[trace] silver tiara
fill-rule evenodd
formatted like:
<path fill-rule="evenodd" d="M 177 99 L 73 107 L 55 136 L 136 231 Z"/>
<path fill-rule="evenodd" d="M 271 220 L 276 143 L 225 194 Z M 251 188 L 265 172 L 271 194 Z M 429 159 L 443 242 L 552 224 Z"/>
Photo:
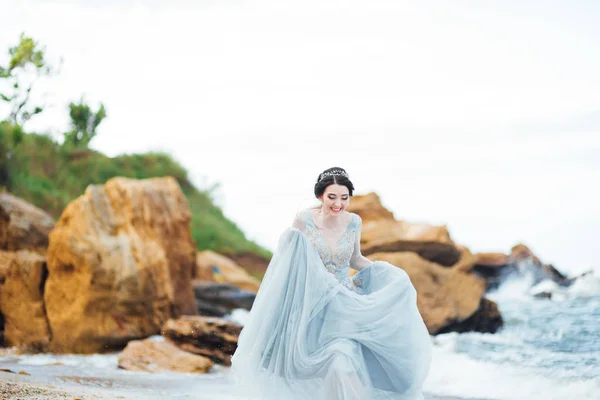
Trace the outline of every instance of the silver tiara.
<path fill-rule="evenodd" d="M 320 175 L 319 180 L 320 181 L 326 177 L 331 176 L 343 176 L 347 178 L 349 178 L 349 176 L 345 171 L 341 170 L 333 170 L 331 171 L 325 172 Z"/>

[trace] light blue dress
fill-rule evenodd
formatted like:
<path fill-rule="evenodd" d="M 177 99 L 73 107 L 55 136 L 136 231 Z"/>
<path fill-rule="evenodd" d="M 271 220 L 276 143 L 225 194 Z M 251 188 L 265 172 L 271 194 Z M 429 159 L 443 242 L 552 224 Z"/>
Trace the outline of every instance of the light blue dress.
<path fill-rule="evenodd" d="M 382 399 L 414 400 L 423 398 L 421 388 L 428 371 L 431 358 L 431 339 L 416 305 L 416 292 L 407 275 L 402 269 L 385 262 L 366 260 L 360 253 L 360 232 L 362 225 L 360 217 L 352 213 L 346 230 L 332 243 L 317 226 L 310 209 L 297 214 L 293 227 L 284 232 L 262 282 L 247 322 L 240 335 L 237 349 L 232 359 L 232 371 L 238 385 L 248 397 L 266 399 L 357 400 Z M 350 266 L 361 270 L 353 276 L 348 275 Z"/>

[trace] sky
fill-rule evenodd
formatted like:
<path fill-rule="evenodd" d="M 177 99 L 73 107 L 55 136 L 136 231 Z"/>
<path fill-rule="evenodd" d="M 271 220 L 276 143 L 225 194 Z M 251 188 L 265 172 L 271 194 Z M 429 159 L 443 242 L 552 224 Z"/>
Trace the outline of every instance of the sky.
<path fill-rule="evenodd" d="M 226 214 L 258 243 L 274 251 L 279 236 L 300 209 L 315 204 L 312 192 L 315 179 L 323 169 L 337 165 L 347 170 L 359 194 L 375 191 L 398 219 L 447 225 L 453 239 L 475 251 L 507 251 L 519 241 L 528 244 L 541 259 L 570 274 L 599 265 L 597 233 L 600 227 L 600 72 L 600 3 L 593 1 L 355 1 L 310 0 L 291 2 L 269 0 L 81 1 L 1 0 L 0 51 L 16 43 L 22 31 L 43 43 L 49 60 L 60 66 L 59 74 L 39 83 L 35 97 L 49 106 L 25 127 L 59 137 L 68 127 L 67 103 L 82 98 L 94 105 L 104 103 L 108 114 L 91 146 L 109 155 L 149 151 L 167 151 L 187 168 L 193 181 L 203 189 L 219 183 L 215 198 Z M 0 64 L 6 64 L 7 52 L 2 52 Z"/>

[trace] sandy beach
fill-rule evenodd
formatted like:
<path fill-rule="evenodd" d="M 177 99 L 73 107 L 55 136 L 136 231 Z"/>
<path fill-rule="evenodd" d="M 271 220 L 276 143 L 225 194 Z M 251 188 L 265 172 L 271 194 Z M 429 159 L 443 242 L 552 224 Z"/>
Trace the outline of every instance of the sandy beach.
<path fill-rule="evenodd" d="M 227 370 L 223 368 L 215 373 L 204 375 L 182 374 L 160 374 L 138 373 L 119 370 L 108 371 L 85 369 L 64 365 L 22 365 L 8 361 L 0 361 L 0 399 L 81 399 L 122 399 L 127 400 L 166 399 L 226 400 L 243 399 L 230 395 L 229 390 L 230 386 L 227 382 Z M 461 398 L 426 395 L 425 400 L 466 400 Z"/>

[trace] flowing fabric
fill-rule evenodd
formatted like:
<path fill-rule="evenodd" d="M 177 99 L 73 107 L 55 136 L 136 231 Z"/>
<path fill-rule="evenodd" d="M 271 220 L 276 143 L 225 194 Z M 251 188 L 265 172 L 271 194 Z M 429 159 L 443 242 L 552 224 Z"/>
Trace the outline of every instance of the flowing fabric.
<path fill-rule="evenodd" d="M 339 255 L 348 239 L 340 238 L 339 251 L 318 247 L 327 243 L 310 230 L 317 227 L 309 216 L 304 215 L 305 229 L 290 228 L 284 232 L 262 282 L 248 319 L 238 340 L 238 347 L 232 359 L 232 371 L 238 385 L 248 397 L 267 399 L 359 400 L 379 399 L 422 400 L 421 388 L 428 371 L 431 357 L 431 343 L 429 335 L 416 306 L 416 292 L 407 275 L 402 269 L 381 261 L 371 262 L 351 278 L 346 271 L 351 257 Z M 344 235 L 355 239 L 360 232 L 360 218 L 353 213 L 352 220 Z M 346 234 L 354 229 L 354 235 Z M 356 253 L 352 247 L 350 256 Z M 336 264 L 340 260 L 344 265 Z"/>

